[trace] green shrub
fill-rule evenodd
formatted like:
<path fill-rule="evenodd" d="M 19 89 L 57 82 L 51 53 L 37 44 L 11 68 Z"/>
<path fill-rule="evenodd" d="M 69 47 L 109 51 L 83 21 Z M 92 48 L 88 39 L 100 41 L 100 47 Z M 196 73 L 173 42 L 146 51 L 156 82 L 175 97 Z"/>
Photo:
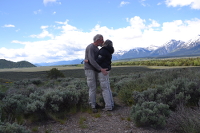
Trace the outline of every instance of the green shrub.
<path fill-rule="evenodd" d="M 133 105 L 134 101 L 132 95 L 133 90 L 127 87 L 124 87 L 124 89 L 121 89 L 118 94 L 119 99 L 124 103 L 127 105 Z"/>
<path fill-rule="evenodd" d="M 13 95 L 9 95 L 2 99 L 3 105 L 2 104 L 3 108 L 3 109 L 6 113 L 7 114 L 12 114 L 14 115 L 23 114 L 26 108 L 27 103 L 28 99 L 27 97 L 21 94 L 15 94 Z"/>
<path fill-rule="evenodd" d="M 165 104 L 153 102 L 143 102 L 140 106 L 140 104 L 133 105 L 131 111 L 131 116 L 132 120 L 136 123 L 137 126 L 150 126 L 156 128 L 163 128 L 166 124 L 167 117 L 168 117 L 170 113 L 169 106 Z"/>
<path fill-rule="evenodd" d="M 154 101 L 159 103 L 163 103 L 169 105 L 171 109 L 175 109 L 177 105 L 181 104 L 188 105 L 197 105 L 198 101 L 200 97 L 200 89 L 198 85 L 195 81 L 191 81 L 191 79 L 183 78 L 177 78 L 170 82 L 166 82 L 165 84 L 161 85 L 157 85 L 156 88 L 152 89 L 150 88 L 141 92 L 135 91 L 133 93 L 134 102 L 136 103 L 140 103 L 140 104 L 144 102 Z"/>
<path fill-rule="evenodd" d="M 63 73 L 56 68 L 52 68 L 51 70 L 47 72 L 47 77 L 51 79 L 57 79 L 59 77 L 65 77 Z"/>
<path fill-rule="evenodd" d="M 16 123 L 12 123 L 12 124 L 7 122 L 7 123 L 0 122 L 0 133 L 30 133 L 30 131 L 21 125 L 20 125 Z"/>
<path fill-rule="evenodd" d="M 41 84 L 42 84 L 42 80 L 39 78 L 34 78 L 30 80 L 31 83 L 37 85 L 37 86 Z"/>
<path fill-rule="evenodd" d="M 6 86 L 2 85 L 0 85 L 0 100 L 2 100 L 5 96 L 6 92 L 8 89 Z"/>

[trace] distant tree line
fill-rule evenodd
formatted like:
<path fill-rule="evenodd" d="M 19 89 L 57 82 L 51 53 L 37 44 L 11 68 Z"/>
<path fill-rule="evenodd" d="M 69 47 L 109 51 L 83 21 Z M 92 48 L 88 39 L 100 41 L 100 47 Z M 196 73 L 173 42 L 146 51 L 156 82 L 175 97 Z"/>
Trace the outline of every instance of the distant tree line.
<path fill-rule="evenodd" d="M 198 58 L 184 58 L 168 59 L 160 59 L 150 60 L 134 61 L 128 61 L 116 62 L 112 63 L 113 66 L 128 65 L 135 65 L 139 66 L 143 65 L 148 66 L 200 66 L 200 57 L 196 57 Z"/>

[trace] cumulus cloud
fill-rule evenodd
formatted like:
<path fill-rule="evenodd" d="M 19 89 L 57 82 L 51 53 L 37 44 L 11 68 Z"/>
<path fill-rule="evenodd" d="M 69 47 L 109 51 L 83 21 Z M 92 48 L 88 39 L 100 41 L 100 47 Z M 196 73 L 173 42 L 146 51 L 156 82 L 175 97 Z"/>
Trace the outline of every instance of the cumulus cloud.
<path fill-rule="evenodd" d="M 130 4 L 130 2 L 124 1 L 123 0 L 120 4 L 121 7 L 125 5 Z"/>
<path fill-rule="evenodd" d="M 145 2 L 147 0 L 140 0 L 141 5 L 145 7 L 148 6 L 150 5 Z"/>
<path fill-rule="evenodd" d="M 200 1 L 198 0 L 166 0 L 165 2 L 167 6 L 171 6 L 175 7 L 180 6 L 181 7 L 185 6 L 189 6 L 193 9 L 200 9 Z"/>
<path fill-rule="evenodd" d="M 35 38 L 42 38 L 49 37 L 53 39 L 54 37 L 54 35 L 49 33 L 46 29 L 49 27 L 47 26 L 41 26 L 42 31 L 43 32 L 37 35 L 30 35 L 30 37 Z"/>
<path fill-rule="evenodd" d="M 13 40 L 12 43 L 24 45 L 24 48 L 18 49 L 12 49 L 0 48 L 0 58 L 8 59 L 15 61 L 27 60 L 33 63 L 48 62 L 53 62 L 57 61 L 79 59 L 83 59 L 86 46 L 93 42 L 93 36 L 100 33 L 104 36 L 104 40 L 108 39 L 112 40 L 116 51 L 121 50 L 128 50 L 137 47 L 148 47 L 149 45 L 153 45 L 160 46 L 164 44 L 168 41 L 172 39 L 187 41 L 192 38 L 198 35 L 200 30 L 200 19 L 195 18 L 190 20 L 176 20 L 169 22 L 159 23 L 153 19 L 143 19 L 138 16 L 135 16 L 127 19 L 128 26 L 116 29 L 106 27 L 98 24 L 92 29 L 88 32 L 84 32 L 72 25 L 68 24 L 68 20 L 61 22 L 55 22 L 55 26 L 54 28 L 61 31 L 59 35 L 54 35 L 49 33 L 50 26 L 41 26 L 42 32 L 41 34 L 31 36 L 36 38 L 47 37 L 51 37 L 47 39 L 49 40 L 29 41 L 26 42 L 18 40 Z"/>
<path fill-rule="evenodd" d="M 10 24 L 6 24 L 2 27 L 5 27 L 10 28 L 11 27 L 15 27 L 15 25 Z"/>
<path fill-rule="evenodd" d="M 59 0 L 43 0 L 44 5 L 47 5 L 49 3 L 54 3 L 61 4 L 61 2 L 56 2 Z"/>

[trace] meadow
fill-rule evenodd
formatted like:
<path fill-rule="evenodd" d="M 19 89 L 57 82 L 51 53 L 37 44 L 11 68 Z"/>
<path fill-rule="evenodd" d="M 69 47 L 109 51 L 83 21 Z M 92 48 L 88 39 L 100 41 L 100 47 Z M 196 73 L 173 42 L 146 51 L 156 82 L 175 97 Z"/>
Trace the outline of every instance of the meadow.
<path fill-rule="evenodd" d="M 149 127 L 157 129 L 163 128 L 170 125 L 173 131 L 182 132 L 198 132 L 200 129 L 200 120 L 197 119 L 200 112 L 199 106 L 200 92 L 200 67 L 188 66 L 143 66 L 121 65 L 119 66 L 113 66 L 110 75 L 110 82 L 113 92 L 113 96 L 123 103 L 123 105 L 130 106 L 132 109 L 130 116 L 131 120 L 139 127 Z M 88 107 L 88 89 L 84 72 L 83 66 L 78 65 L 76 66 L 59 66 L 45 67 L 29 68 L 7 69 L 1 69 L 0 74 L 0 132 L 9 130 L 13 132 L 16 130 L 20 132 L 30 132 L 30 130 L 26 129 L 23 125 L 25 121 L 32 123 L 39 121 L 48 121 L 49 119 L 61 122 L 65 121 L 62 118 L 68 113 L 73 113 L 86 111 L 90 112 L 91 111 Z M 55 68 L 65 76 L 63 77 L 59 77 L 55 79 L 48 78 L 47 74 L 54 68 Z M 101 94 L 100 88 L 98 85 L 98 102 L 103 105 L 104 103 Z M 194 115 L 188 115 L 192 113 Z"/>
<path fill-rule="evenodd" d="M 0 78 L 12 80 L 10 81 L 16 81 L 25 79 L 30 78 L 28 79 L 34 78 L 38 78 L 47 79 L 46 75 L 47 71 L 51 70 L 52 68 L 56 68 L 60 71 L 65 75 L 65 77 L 81 78 L 85 78 L 84 70 L 83 66 L 51 66 L 47 67 L 40 67 L 24 68 L 6 69 L 0 69 Z M 148 66 L 150 67 L 142 66 L 144 67 L 130 66 L 115 66 L 113 67 L 112 68 L 112 72 L 111 70 L 110 76 L 125 75 L 129 74 L 130 73 L 142 71 L 150 71 L 158 69 L 166 69 L 170 67 L 161 67 L 163 66 L 158 67 L 154 67 Z"/>

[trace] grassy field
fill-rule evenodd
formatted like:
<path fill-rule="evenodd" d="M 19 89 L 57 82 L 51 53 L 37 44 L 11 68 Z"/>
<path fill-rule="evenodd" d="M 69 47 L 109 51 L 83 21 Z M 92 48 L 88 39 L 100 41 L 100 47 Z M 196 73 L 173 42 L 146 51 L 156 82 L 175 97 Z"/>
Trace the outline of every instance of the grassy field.
<path fill-rule="evenodd" d="M 74 66 L 48 66 L 44 67 L 40 67 L 24 68 L 3 69 L 0 69 L 0 78 L 3 79 L 8 79 L 12 81 L 16 81 L 25 79 L 38 78 L 46 79 L 47 73 L 47 71 L 51 70 L 52 68 L 56 68 L 62 72 L 65 76 L 65 77 L 84 78 L 85 78 L 84 70 L 83 66 L 78 66 L 80 67 Z M 179 68 L 185 68 L 183 67 L 175 67 L 157 66 L 113 66 L 111 71 L 110 76 L 129 75 L 127 74 L 139 72 L 151 71 L 160 69 Z"/>

